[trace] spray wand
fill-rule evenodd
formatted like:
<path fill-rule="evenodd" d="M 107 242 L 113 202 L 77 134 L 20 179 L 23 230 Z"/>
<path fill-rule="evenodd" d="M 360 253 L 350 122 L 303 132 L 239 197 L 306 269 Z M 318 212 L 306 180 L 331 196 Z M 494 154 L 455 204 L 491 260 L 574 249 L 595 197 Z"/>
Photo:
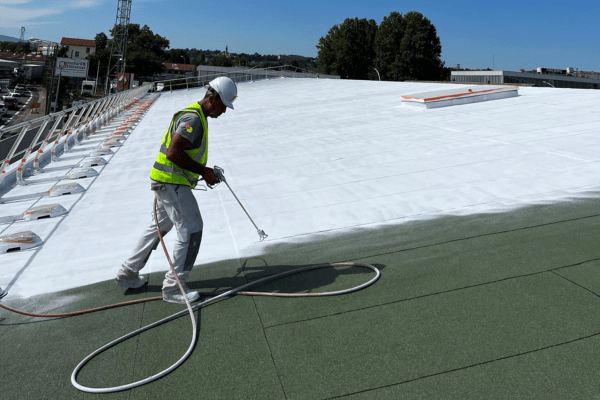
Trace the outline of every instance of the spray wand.
<path fill-rule="evenodd" d="M 215 165 L 213 169 L 216 177 L 220 182 L 224 182 L 227 186 L 237 201 L 252 223 L 256 229 L 259 236 L 261 242 L 269 236 L 263 231 L 259 229 L 250 216 L 225 179 L 224 173 L 223 169 Z M 217 185 L 208 185 L 212 189 Z"/>

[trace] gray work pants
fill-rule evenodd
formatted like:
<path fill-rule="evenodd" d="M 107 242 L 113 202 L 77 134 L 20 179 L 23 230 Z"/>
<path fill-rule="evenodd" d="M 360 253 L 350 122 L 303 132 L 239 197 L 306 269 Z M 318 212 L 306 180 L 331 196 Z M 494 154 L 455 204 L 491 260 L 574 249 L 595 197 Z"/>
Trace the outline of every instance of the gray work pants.
<path fill-rule="evenodd" d="M 177 234 L 174 250 L 171 256 L 174 268 L 182 284 L 188 280 L 188 274 L 192 269 L 199 250 L 202 236 L 203 223 L 197 202 L 189 186 L 181 185 L 163 184 L 154 190 L 157 201 L 157 214 L 161 235 L 165 235 L 175 226 Z M 159 239 L 154 218 L 154 211 L 152 208 L 152 222 L 144 231 L 138 242 L 132 255 L 123 264 L 117 276 L 118 279 L 128 279 L 136 277 L 148 260 L 152 251 L 156 249 L 159 244 Z M 178 290 L 178 286 L 170 267 L 165 276 L 162 289 L 163 293 Z"/>

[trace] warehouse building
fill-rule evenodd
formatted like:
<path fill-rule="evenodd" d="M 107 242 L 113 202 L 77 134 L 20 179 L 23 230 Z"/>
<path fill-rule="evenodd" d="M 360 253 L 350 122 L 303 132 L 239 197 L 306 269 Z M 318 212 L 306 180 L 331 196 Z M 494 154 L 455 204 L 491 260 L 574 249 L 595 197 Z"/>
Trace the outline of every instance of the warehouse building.
<path fill-rule="evenodd" d="M 458 83 L 504 84 L 527 84 L 537 86 L 550 86 L 558 88 L 600 89 L 600 74 L 593 72 L 581 72 L 569 68 L 565 70 L 557 70 L 542 68 L 538 68 L 536 72 L 532 71 L 528 72 L 502 71 L 451 71 L 451 81 Z"/>

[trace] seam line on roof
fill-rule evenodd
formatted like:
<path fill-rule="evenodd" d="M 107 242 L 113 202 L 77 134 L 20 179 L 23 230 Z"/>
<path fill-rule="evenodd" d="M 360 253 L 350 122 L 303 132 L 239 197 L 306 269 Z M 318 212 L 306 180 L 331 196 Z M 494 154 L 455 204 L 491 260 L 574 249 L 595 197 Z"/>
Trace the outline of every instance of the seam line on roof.
<path fill-rule="evenodd" d="M 575 282 L 571 280 L 560 274 L 554 270 L 553 270 L 549 272 L 551 272 L 563 279 L 585 290 L 593 294 L 597 297 L 600 297 L 600 295 L 582 285 Z"/>
<path fill-rule="evenodd" d="M 141 333 L 136 336 L 136 341 L 134 354 L 133 359 L 133 364 L 131 370 L 131 375 L 129 381 L 132 381 L 135 374 L 137 365 L 138 357 L 138 352 L 140 343 L 140 339 Z M 142 302 L 142 309 L 140 315 L 140 319 L 138 329 L 145 325 L 143 324 L 145 309 L 146 302 Z M 147 298 L 148 292 L 148 284 L 145 284 L 145 294 Z M 130 399 L 133 392 L 133 390 L 129 390 L 127 398 Z M 148 280 L 151 279 L 149 275 Z"/>
<path fill-rule="evenodd" d="M 524 352 L 506 356 L 495 359 L 469 365 L 449 370 L 423 376 L 392 384 L 385 385 L 365 390 L 328 398 L 329 399 L 337 399 L 358 394 L 395 386 L 399 386 L 408 383 L 437 376 L 472 368 L 492 363 L 538 352 L 551 349 L 557 347 L 571 344 L 576 342 L 595 337 L 600 336 L 600 332 L 563 342 Z"/>
<path fill-rule="evenodd" d="M 486 233 L 440 242 L 430 244 L 387 252 L 374 254 L 354 259 L 352 260 L 354 261 L 374 257 L 408 251 L 419 250 L 424 248 L 456 242 L 469 240 L 483 237 L 515 232 L 523 230 L 534 229 L 569 222 L 578 221 L 586 219 L 600 217 L 600 214 L 594 214 L 592 215 L 586 216 L 551 222 L 506 230 Z M 348 259 L 343 261 L 349 261 Z"/>
<path fill-rule="evenodd" d="M 370 309 L 409 301 L 417 300 L 438 295 L 441 295 L 464 290 L 498 283 L 510 280 L 524 278 L 548 273 L 548 272 L 552 273 L 556 270 L 577 266 L 596 261 L 600 261 L 600 258 L 595 258 L 589 260 L 536 272 L 527 274 L 513 276 L 500 279 L 466 286 L 433 293 L 426 294 L 408 298 L 396 300 L 364 307 L 330 314 L 316 317 L 293 321 L 272 325 L 265 328 L 268 329 L 286 325 L 288 325 L 326 318 L 333 316 L 341 315 Z"/>
<path fill-rule="evenodd" d="M 280 385 L 284 398 L 284 399 L 288 399 L 279 371 L 277 367 L 274 355 L 265 329 L 266 329 L 256 302 L 256 296 L 251 296 L 253 304 L 261 326 L 263 334 L 264 339 L 267 345 L 274 369 Z M 244 278 L 247 284 L 249 281 L 246 272 L 245 266 L 247 262 L 242 263 L 240 258 L 238 256 L 238 261 L 240 264 L 244 273 Z"/>

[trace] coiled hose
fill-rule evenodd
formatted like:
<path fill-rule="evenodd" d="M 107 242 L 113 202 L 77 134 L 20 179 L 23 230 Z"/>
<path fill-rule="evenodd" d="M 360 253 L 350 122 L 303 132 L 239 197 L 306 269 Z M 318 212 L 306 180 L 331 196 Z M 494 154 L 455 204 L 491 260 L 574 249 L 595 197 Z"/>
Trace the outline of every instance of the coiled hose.
<path fill-rule="evenodd" d="M 71 377 L 71 384 L 80 391 L 91 393 L 111 393 L 135 388 L 156 380 L 168 374 L 180 366 L 191 354 L 195 346 L 197 335 L 196 321 L 192 312 L 207 306 L 229 296 L 236 295 L 286 297 L 319 297 L 346 294 L 360 290 L 371 285 L 380 278 L 380 271 L 374 266 L 367 264 L 347 262 L 315 265 L 292 270 L 259 279 L 236 288 L 220 293 L 214 292 L 215 296 L 192 307 L 186 296 L 170 258 L 157 222 L 157 231 L 164 251 L 172 271 L 177 280 L 180 289 L 186 302 L 186 309 L 127 334 L 107 344 L 93 352 L 80 362 L 73 371 Z M 80 370 L 93 358 L 104 351 L 126 340 L 143 332 L 185 315 L 187 311 L 190 315 L 192 324 L 192 338 L 189 348 L 179 360 L 168 368 L 154 375 L 139 381 L 115 387 L 101 388 L 94 388 L 83 386 L 77 382 L 77 376 Z M 355 287 L 337 291 L 317 293 L 278 293 L 245 291 L 249 288 L 294 274 L 311 270 L 338 266 L 351 266 L 369 268 L 377 275 L 367 282 Z M 117 307 L 162 299 L 162 295 L 150 298 L 141 299 L 100 307 L 67 313 L 53 314 L 40 314 L 30 313 L 14 309 L 0 303 L 0 307 L 19 314 L 36 317 L 66 317 L 84 314 Z M 154 202 L 154 213 L 155 221 L 158 221 L 157 214 L 157 201 L 155 197 Z"/>

